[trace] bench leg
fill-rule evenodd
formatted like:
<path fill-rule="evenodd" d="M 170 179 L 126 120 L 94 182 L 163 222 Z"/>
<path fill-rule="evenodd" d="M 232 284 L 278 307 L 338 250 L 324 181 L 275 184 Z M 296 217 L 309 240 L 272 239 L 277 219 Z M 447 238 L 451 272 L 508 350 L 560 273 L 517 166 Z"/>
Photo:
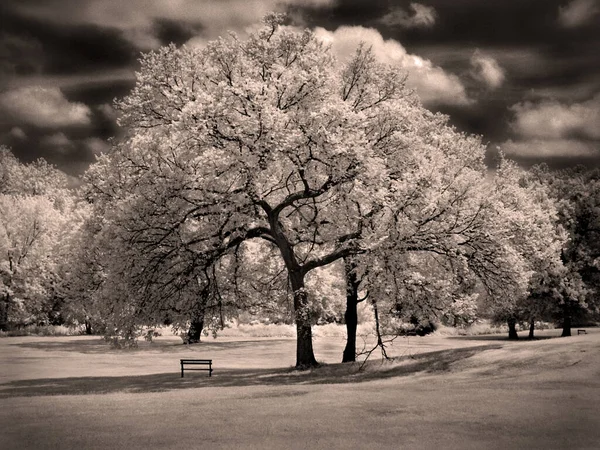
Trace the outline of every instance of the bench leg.
<path fill-rule="evenodd" d="M 182 362 L 181 364 L 181 378 L 185 377 L 184 376 L 184 366 Z"/>

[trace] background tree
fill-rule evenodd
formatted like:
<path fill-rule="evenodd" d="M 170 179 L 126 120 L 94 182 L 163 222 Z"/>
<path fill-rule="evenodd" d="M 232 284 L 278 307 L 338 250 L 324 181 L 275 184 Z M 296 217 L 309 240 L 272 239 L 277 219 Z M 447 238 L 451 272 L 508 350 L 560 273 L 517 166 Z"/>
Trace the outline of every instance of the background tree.
<path fill-rule="evenodd" d="M 530 288 L 528 296 L 522 298 L 516 304 L 516 315 L 520 320 L 529 323 L 529 338 L 534 338 L 535 320 L 561 321 L 563 328 L 562 336 L 570 336 L 570 316 L 565 317 L 565 305 L 572 309 L 571 304 L 586 305 L 585 300 L 588 293 L 588 289 L 577 272 L 572 272 L 568 266 L 563 265 L 557 266 L 551 265 L 544 270 L 535 273 L 530 282 Z"/>
<path fill-rule="evenodd" d="M 558 210 L 558 221 L 567 232 L 569 238 L 563 247 L 561 259 L 565 267 L 564 280 L 555 280 L 562 285 L 559 296 L 554 295 L 560 310 L 558 318 L 563 327 L 563 336 L 570 336 L 573 317 L 585 320 L 598 315 L 600 308 L 599 296 L 600 272 L 598 263 L 600 255 L 600 179 L 598 170 L 587 170 L 582 167 L 553 172 L 543 165 L 532 168 L 531 176 L 546 186 L 551 197 L 555 200 Z"/>
<path fill-rule="evenodd" d="M 439 320 L 459 305 L 472 311 L 479 295 L 477 286 L 484 287 L 488 308 L 497 317 L 516 325 L 516 302 L 527 295 L 530 276 L 550 264 L 561 265 L 559 258 L 563 236 L 557 226 L 555 209 L 540 183 L 524 183 L 525 173 L 504 159 L 493 177 L 489 176 L 484 161 L 485 148 L 476 138 L 457 133 L 440 117 L 434 127 L 422 128 L 415 134 L 397 134 L 396 153 L 388 161 L 396 186 L 395 204 L 392 208 L 393 220 L 385 242 L 367 254 L 357 257 L 370 272 L 361 288 L 369 291 L 372 303 L 377 301 L 381 325 L 386 327 L 386 333 L 396 334 L 399 320 L 412 321 L 414 325 L 429 326 L 430 320 Z M 409 139 L 410 145 L 403 144 L 403 139 Z"/>
<path fill-rule="evenodd" d="M 66 177 L 42 160 L 29 164 L 20 164 L 7 148 L 0 148 L 0 159 L 3 163 L 0 170 L 0 269 L 0 329 L 5 330 L 10 324 L 19 326 L 34 323 L 47 323 L 58 318 L 51 315 L 61 308 L 57 303 L 56 288 L 58 281 L 58 265 L 65 257 L 65 245 L 81 222 L 72 196 L 66 187 Z"/>

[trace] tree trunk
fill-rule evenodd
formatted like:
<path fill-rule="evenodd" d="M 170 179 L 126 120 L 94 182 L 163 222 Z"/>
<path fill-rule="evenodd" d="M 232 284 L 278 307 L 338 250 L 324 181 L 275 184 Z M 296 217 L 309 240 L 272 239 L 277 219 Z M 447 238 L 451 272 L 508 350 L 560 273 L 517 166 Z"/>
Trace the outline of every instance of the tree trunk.
<path fill-rule="evenodd" d="M 510 318 L 506 320 L 508 325 L 509 330 L 509 334 L 508 338 L 512 340 L 515 340 L 519 338 L 516 329 L 516 319 L 514 318 Z"/>
<path fill-rule="evenodd" d="M 292 287 L 294 294 L 294 302 L 295 320 L 297 331 L 296 368 L 303 369 L 319 366 L 314 355 L 312 341 L 312 331 L 310 319 L 310 314 L 308 302 L 308 295 L 304 285 L 304 274 L 300 271 L 289 273 Z"/>
<path fill-rule="evenodd" d="M 343 352 L 343 357 L 342 362 L 355 362 L 356 358 L 356 336 L 358 317 L 357 309 L 358 299 L 358 287 L 357 276 L 351 263 L 345 263 L 346 287 L 346 310 L 344 314 L 345 323 L 347 331 L 347 340 L 345 348 Z"/>
<path fill-rule="evenodd" d="M 567 337 L 571 336 L 571 310 L 570 306 L 567 301 L 563 304 L 563 325 L 561 337 Z"/>
<path fill-rule="evenodd" d="M 304 282 L 305 272 L 298 262 L 295 256 L 293 247 L 287 239 L 282 230 L 278 217 L 281 209 L 276 211 L 267 206 L 262 205 L 268 216 L 272 236 L 282 255 L 288 274 L 293 293 L 294 311 L 297 334 L 296 363 L 296 368 L 301 369 L 319 366 L 314 355 L 312 340 L 312 332 L 309 307 L 308 302 L 308 296 Z"/>
<path fill-rule="evenodd" d="M 191 323 L 187 333 L 186 340 L 188 344 L 199 343 L 201 339 L 201 335 L 203 328 L 204 323 L 203 318 L 198 317 L 193 319 Z"/>
<path fill-rule="evenodd" d="M 8 313 L 10 301 L 10 297 L 7 292 L 0 300 L 0 331 L 7 331 L 8 327 Z"/>
<path fill-rule="evenodd" d="M 91 322 L 87 319 L 86 318 L 84 322 L 85 328 L 85 334 L 88 335 L 92 335 L 93 332 Z"/>
<path fill-rule="evenodd" d="M 528 338 L 533 340 L 534 336 L 535 322 L 534 318 L 531 318 L 530 321 L 529 334 Z"/>

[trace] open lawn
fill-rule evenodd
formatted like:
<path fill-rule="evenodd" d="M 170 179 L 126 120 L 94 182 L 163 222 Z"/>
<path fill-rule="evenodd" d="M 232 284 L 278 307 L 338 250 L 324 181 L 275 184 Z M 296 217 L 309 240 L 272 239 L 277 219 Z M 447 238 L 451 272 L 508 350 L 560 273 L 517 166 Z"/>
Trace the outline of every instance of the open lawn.
<path fill-rule="evenodd" d="M 600 449 L 600 330 L 589 329 L 587 335 L 559 338 L 559 330 L 542 331 L 543 340 L 509 342 L 502 336 L 454 337 L 435 336 L 397 339 L 391 353 L 399 358 L 391 362 L 381 362 L 376 354 L 362 372 L 357 365 L 339 365 L 344 342 L 342 337 L 316 337 L 315 354 L 325 365 L 313 371 L 293 371 L 295 341 L 290 337 L 252 338 L 222 337 L 191 346 L 183 346 L 180 339 L 165 335 L 151 344 L 142 341 L 136 350 L 113 350 L 98 337 L 13 337 L 0 339 L 0 449 L 120 449 L 271 448 L 324 449 L 341 448 L 372 449 L 382 448 L 407 449 Z M 190 372 L 180 379 L 179 358 L 213 358 L 215 371 L 210 379 L 205 372 Z"/>

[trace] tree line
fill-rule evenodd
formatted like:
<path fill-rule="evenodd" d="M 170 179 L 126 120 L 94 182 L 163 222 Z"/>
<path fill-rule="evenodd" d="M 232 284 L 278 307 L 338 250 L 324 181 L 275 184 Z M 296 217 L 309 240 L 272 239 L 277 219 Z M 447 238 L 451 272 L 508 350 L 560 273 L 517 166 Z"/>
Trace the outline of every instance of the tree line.
<path fill-rule="evenodd" d="M 576 314 L 597 313 L 599 187 L 597 171 L 571 170 L 554 172 L 543 166 L 525 171 L 501 155 L 492 171 L 485 164 L 486 148 L 479 137 L 461 133 L 449 125 L 447 116 L 428 111 L 405 85 L 406 75 L 398 67 L 378 63 L 369 48 L 360 45 L 349 61 L 336 61 L 329 48 L 309 32 L 286 26 L 281 15 L 267 14 L 262 27 L 244 39 L 233 35 L 210 42 L 202 49 L 171 45 L 143 55 L 134 90 L 116 104 L 125 135 L 89 168 L 78 191 L 69 190 L 61 173 L 42 161 L 22 165 L 3 147 L 0 186 L 0 268 L 1 274 L 0 329 L 36 322 L 79 323 L 132 343 L 142 327 L 165 324 L 187 331 L 188 342 L 198 342 L 202 330 L 220 328 L 242 311 L 295 323 L 297 331 L 296 367 L 315 367 L 311 327 L 330 313 L 335 302 L 349 334 L 342 361 L 355 361 L 359 303 L 366 303 L 373 314 L 378 344 L 385 353 L 384 336 L 399 333 L 404 322 L 419 326 L 442 320 L 452 325 L 465 325 L 484 315 L 508 323 L 511 337 L 516 337 L 516 324 L 543 319 L 559 321 L 566 336 Z"/>

